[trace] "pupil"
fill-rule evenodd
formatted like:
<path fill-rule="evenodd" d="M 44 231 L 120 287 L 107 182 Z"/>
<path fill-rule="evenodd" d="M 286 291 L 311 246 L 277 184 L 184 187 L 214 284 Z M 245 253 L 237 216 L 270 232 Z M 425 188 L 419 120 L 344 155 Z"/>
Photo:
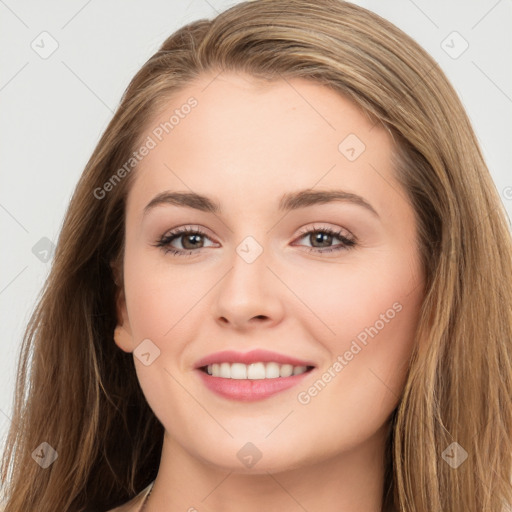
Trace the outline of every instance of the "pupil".
<path fill-rule="evenodd" d="M 195 234 L 191 234 L 193 235 L 189 235 L 184 238 L 183 246 L 187 249 L 188 248 L 193 248 L 197 247 L 197 244 L 194 243 L 200 241 L 201 235 Z M 187 243 L 188 243 L 191 242 L 192 247 L 187 247 Z M 195 242 L 193 241 L 194 239 L 195 241 Z"/>
<path fill-rule="evenodd" d="M 331 241 L 332 237 L 333 236 L 327 233 L 316 233 L 318 234 L 314 235 L 315 242 L 322 243 L 322 241 L 324 241 L 324 243 L 328 243 Z M 325 236 L 326 240 L 323 240 L 324 238 Z"/>

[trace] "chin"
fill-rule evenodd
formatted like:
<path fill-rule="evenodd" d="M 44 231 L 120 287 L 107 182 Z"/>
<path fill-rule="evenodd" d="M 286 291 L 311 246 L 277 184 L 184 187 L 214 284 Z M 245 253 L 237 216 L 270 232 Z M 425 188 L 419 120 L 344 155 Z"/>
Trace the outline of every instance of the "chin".
<path fill-rule="evenodd" d="M 241 443 L 237 443 L 230 442 L 228 446 L 223 446 L 217 445 L 220 449 L 218 453 L 214 453 L 210 450 L 205 453 L 197 453 L 197 456 L 207 464 L 221 470 L 233 472 L 238 474 L 263 475 L 270 473 L 276 473 L 299 468 L 315 462 L 311 460 L 311 454 L 305 453 L 301 455 L 294 447 L 289 444 L 284 447 L 274 446 L 267 442 L 265 446 L 249 441 Z M 304 447 L 304 442 L 299 444 Z"/>

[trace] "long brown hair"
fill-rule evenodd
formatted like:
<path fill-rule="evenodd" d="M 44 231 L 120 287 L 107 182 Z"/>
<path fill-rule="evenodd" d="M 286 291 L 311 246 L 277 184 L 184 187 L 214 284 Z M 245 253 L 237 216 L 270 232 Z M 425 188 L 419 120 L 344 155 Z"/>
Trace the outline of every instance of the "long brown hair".
<path fill-rule="evenodd" d="M 193 22 L 171 35 L 131 81 L 115 114 L 85 168 L 66 213 L 50 274 L 27 328 L 21 349 L 12 421 L 2 462 L 2 478 L 6 512 L 108 510 L 129 500 L 156 478 L 164 429 L 147 404 L 136 377 L 132 355 L 122 352 L 112 340 L 116 323 L 115 296 L 122 286 L 121 266 L 124 245 L 125 203 L 136 168 L 100 199 L 94 194 L 127 162 L 156 111 L 173 94 L 202 73 L 231 70 L 269 79 L 300 77 L 325 85 L 346 96 L 393 134 L 396 175 L 415 210 L 421 254 L 427 281 L 407 383 L 391 421 L 384 504 L 405 512 L 501 512 L 503 506 L 512 504 L 512 241 L 506 215 L 461 102 L 436 62 L 414 41 L 395 26 L 368 10 L 339 0 L 257 0 L 238 4 L 212 19 Z M 35 462 L 34 451 L 52 454 L 46 442 L 59 456 L 47 469 Z M 468 456 L 457 468 L 446 460 L 455 453 Z"/>

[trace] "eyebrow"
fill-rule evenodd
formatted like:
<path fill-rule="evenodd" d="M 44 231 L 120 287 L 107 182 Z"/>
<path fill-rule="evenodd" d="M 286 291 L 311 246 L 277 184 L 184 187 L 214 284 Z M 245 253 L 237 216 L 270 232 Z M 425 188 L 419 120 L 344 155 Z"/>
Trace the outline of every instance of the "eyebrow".
<path fill-rule="evenodd" d="M 369 202 L 359 195 L 341 190 L 318 190 L 307 189 L 284 194 L 279 203 L 279 211 L 286 212 L 318 204 L 323 204 L 335 202 L 346 202 L 355 204 L 365 208 L 378 218 L 380 217 L 377 212 Z M 157 206 L 168 204 L 196 209 L 204 212 L 216 214 L 221 214 L 222 210 L 220 204 L 209 197 L 192 192 L 176 192 L 166 191 L 157 195 L 148 203 L 144 209 L 143 216 L 145 216 L 149 211 Z"/>

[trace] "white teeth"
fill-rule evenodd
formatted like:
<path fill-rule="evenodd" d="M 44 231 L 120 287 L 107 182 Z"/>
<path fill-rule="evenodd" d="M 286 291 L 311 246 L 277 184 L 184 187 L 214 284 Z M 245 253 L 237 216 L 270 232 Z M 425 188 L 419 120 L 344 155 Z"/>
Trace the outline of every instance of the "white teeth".
<path fill-rule="evenodd" d="M 231 372 L 231 378 L 234 379 L 247 379 L 247 365 L 240 363 L 233 363 L 230 370 Z"/>
<path fill-rule="evenodd" d="M 225 362 L 212 364 L 207 366 L 207 373 L 214 377 L 228 378 L 242 380 L 248 380 L 268 379 L 282 377 L 287 377 L 301 374 L 307 371 L 307 366 L 294 366 L 290 364 L 281 364 L 274 362 L 265 363 L 261 362 L 254 363 L 247 365 L 240 363 L 229 363 Z"/>
<path fill-rule="evenodd" d="M 281 366 L 280 371 L 280 377 L 287 377 L 292 375 L 293 373 L 293 365 L 287 364 L 285 364 Z"/>
<path fill-rule="evenodd" d="M 225 378 L 230 378 L 231 376 L 231 371 L 230 366 L 232 366 L 228 363 L 221 363 L 220 366 L 219 376 Z"/>
<path fill-rule="evenodd" d="M 274 362 L 270 362 L 265 365 L 265 378 L 278 378 L 280 375 L 280 365 Z"/>
<path fill-rule="evenodd" d="M 266 372 L 264 363 L 259 362 L 261 363 L 254 363 L 247 366 L 247 378 L 250 379 L 262 379 L 266 377 Z"/>

